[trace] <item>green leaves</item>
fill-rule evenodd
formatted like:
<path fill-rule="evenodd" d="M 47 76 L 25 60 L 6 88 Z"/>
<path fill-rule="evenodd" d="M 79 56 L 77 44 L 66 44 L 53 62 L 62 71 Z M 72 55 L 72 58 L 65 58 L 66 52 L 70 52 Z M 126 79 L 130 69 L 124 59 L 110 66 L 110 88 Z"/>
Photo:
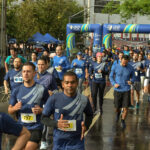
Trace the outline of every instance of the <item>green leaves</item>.
<path fill-rule="evenodd" d="M 17 40 L 24 41 L 24 42 L 35 33 L 39 32 L 43 34 L 48 33 L 52 34 L 53 36 L 62 40 L 65 40 L 66 30 L 66 25 L 68 22 L 68 17 L 78 12 L 84 8 L 78 6 L 76 2 L 72 0 L 38 0 L 36 1 L 26 0 L 20 4 L 15 6 L 10 3 L 9 2 L 9 6 L 7 10 L 7 32 L 9 36 L 17 38 Z M 73 19 L 79 23 L 83 22 L 83 18 L 82 16 L 79 18 Z"/>

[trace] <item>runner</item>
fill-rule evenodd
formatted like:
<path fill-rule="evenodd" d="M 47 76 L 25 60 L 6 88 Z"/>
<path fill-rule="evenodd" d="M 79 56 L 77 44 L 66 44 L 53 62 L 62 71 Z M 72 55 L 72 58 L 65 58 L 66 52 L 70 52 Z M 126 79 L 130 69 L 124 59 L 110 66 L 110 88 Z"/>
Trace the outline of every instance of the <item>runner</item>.
<path fill-rule="evenodd" d="M 100 113 L 102 116 L 103 112 L 103 107 L 102 109 L 103 103 L 103 99 L 105 87 L 106 85 L 105 76 L 108 72 L 106 65 L 106 63 L 104 62 L 102 62 L 102 53 L 98 52 L 96 55 L 97 61 L 94 63 L 93 64 L 89 71 L 90 72 L 90 76 L 92 80 L 92 97 L 94 104 L 94 114 L 96 115 L 98 111 L 97 108 L 97 96 L 98 94 L 99 104 Z"/>
<path fill-rule="evenodd" d="M 23 81 L 21 72 L 22 66 L 21 59 L 19 58 L 15 58 L 14 61 L 14 69 L 8 71 L 5 76 L 4 79 L 4 84 L 5 94 L 8 94 L 9 92 L 9 83 L 10 85 L 10 90 L 13 90 L 22 84 Z"/>
<path fill-rule="evenodd" d="M 37 53 L 36 52 L 32 52 L 31 55 L 31 61 L 29 62 L 32 62 L 35 66 L 37 71 Z"/>
<path fill-rule="evenodd" d="M 48 97 L 48 92 L 43 86 L 36 83 L 35 84 L 34 77 L 36 73 L 34 64 L 30 62 L 29 62 L 25 64 L 24 65 L 22 69 L 22 74 L 24 82 L 20 87 L 13 91 L 12 95 L 11 93 L 10 101 L 8 109 L 8 112 L 11 114 L 17 114 L 18 122 L 22 124 L 24 126 L 31 132 L 31 136 L 25 147 L 25 150 L 37 150 L 39 143 L 41 140 L 43 126 L 40 121 L 43 108 L 42 108 Z"/>
<path fill-rule="evenodd" d="M 54 66 L 57 71 L 59 76 L 59 79 L 62 80 L 64 72 L 65 73 L 69 68 L 70 70 L 70 64 L 66 56 L 63 56 L 63 51 L 62 46 L 57 46 L 56 49 L 56 56 L 54 56 L 53 61 L 53 68 Z"/>
<path fill-rule="evenodd" d="M 79 81 L 77 82 L 79 82 L 78 85 L 78 92 L 81 93 L 82 93 L 82 89 L 83 91 L 82 86 L 85 79 L 85 68 L 86 70 L 85 66 L 85 62 L 86 61 L 82 60 L 82 53 L 80 52 L 77 53 L 77 58 L 73 60 L 71 64 L 71 68 L 74 69 L 74 73 L 75 72 L 77 76 Z"/>
<path fill-rule="evenodd" d="M 113 67 L 110 73 L 110 76 L 109 76 L 111 83 L 114 87 L 114 102 L 116 110 L 117 115 L 116 116 L 116 122 L 118 122 L 120 116 L 121 110 L 123 107 L 123 111 L 121 117 L 121 125 L 124 130 L 126 127 L 125 120 L 127 116 L 128 108 L 130 105 L 130 86 L 134 81 L 134 71 L 132 67 L 128 63 L 128 56 L 124 55 L 122 58 L 121 63 L 116 65 L 116 67 Z"/>
<path fill-rule="evenodd" d="M 16 136 L 18 137 L 12 149 L 10 150 L 22 150 L 24 148 L 30 137 L 30 132 L 24 127 L 20 124 L 15 121 L 8 115 L 4 113 L 0 112 L 0 150 L 1 150 L 1 149 L 2 133 L 15 135 Z"/>
<path fill-rule="evenodd" d="M 51 96 L 48 100 L 43 111 L 42 121 L 45 125 L 54 127 L 53 138 L 53 150 L 59 150 L 57 149 L 68 150 L 84 150 L 84 134 L 86 130 L 88 130 L 89 127 L 92 121 L 93 115 L 92 109 L 89 100 L 84 96 L 79 93 L 76 92 L 78 84 L 78 79 L 75 73 L 71 72 L 66 72 L 64 75 L 62 83 L 64 90 L 62 93 L 58 93 Z M 50 117 L 53 113 L 54 117 L 54 120 L 51 120 Z M 83 120 L 83 113 L 85 113 L 85 123 Z"/>
<path fill-rule="evenodd" d="M 136 101 L 136 109 L 139 109 L 139 105 L 140 95 L 141 85 L 140 72 L 143 71 L 144 68 L 141 62 L 138 61 L 138 55 L 139 54 L 135 53 L 133 55 L 133 61 L 128 63 L 134 68 L 135 78 L 134 82 L 131 86 L 131 104 L 130 108 L 134 108 L 134 91 L 136 91 L 136 98 L 137 96 Z"/>
<path fill-rule="evenodd" d="M 12 54 L 6 58 L 5 63 L 5 69 L 6 73 L 11 69 L 15 68 L 14 67 L 14 64 L 13 63 L 15 58 L 17 57 L 21 59 L 22 63 L 25 63 L 26 61 L 26 59 L 20 55 L 18 55 L 15 49 L 11 48 L 10 50 L 10 54 Z"/>

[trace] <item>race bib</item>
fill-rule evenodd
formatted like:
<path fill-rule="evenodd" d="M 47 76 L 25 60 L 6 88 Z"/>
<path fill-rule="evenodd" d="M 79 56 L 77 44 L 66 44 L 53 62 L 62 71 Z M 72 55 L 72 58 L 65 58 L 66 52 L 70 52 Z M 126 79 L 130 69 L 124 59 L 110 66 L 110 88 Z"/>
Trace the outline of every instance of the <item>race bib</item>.
<path fill-rule="evenodd" d="M 83 72 L 81 68 L 76 68 L 75 71 L 76 74 L 83 74 Z"/>
<path fill-rule="evenodd" d="M 65 128 L 65 131 L 76 131 L 76 120 L 68 120 L 69 126 L 68 128 Z M 62 130 L 61 128 L 60 130 Z"/>
<path fill-rule="evenodd" d="M 62 72 L 62 71 L 58 66 L 54 68 L 58 71 L 56 72 Z"/>
<path fill-rule="evenodd" d="M 36 115 L 32 113 L 21 113 L 21 121 L 25 123 L 36 123 L 37 122 L 36 119 Z"/>
<path fill-rule="evenodd" d="M 23 78 L 21 77 L 14 77 L 14 82 L 17 83 L 22 83 L 23 82 Z"/>
<path fill-rule="evenodd" d="M 102 78 L 102 73 L 95 73 L 95 78 L 98 79 Z"/>

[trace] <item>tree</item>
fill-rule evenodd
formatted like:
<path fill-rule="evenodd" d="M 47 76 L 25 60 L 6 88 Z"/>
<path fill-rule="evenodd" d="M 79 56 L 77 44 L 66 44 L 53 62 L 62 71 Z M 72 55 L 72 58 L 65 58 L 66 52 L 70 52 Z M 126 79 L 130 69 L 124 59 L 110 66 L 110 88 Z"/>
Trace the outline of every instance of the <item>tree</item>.
<path fill-rule="evenodd" d="M 124 22 L 126 22 L 124 21 L 133 17 L 137 14 L 144 15 L 150 15 L 150 0 L 120 0 L 120 5 L 116 5 L 115 7 L 117 8 L 113 10 L 112 7 L 114 7 L 113 2 L 114 1 L 111 1 L 107 4 L 103 10 L 103 13 L 108 13 L 115 14 L 116 11 L 120 11 L 120 14 Z"/>
<path fill-rule="evenodd" d="M 35 1 L 27 0 L 20 4 L 9 9 L 7 13 L 7 22 L 8 34 L 20 40 L 25 42 L 30 37 L 34 34 L 34 33 L 39 32 L 43 34 L 48 33 L 52 34 L 54 37 L 59 38 L 62 40 L 65 40 L 66 30 L 66 25 L 68 22 L 68 18 L 73 14 L 83 9 L 82 7 L 78 6 L 78 5 L 75 1 L 71 0 L 70 1 L 66 0 L 39 0 Z M 83 22 L 83 17 L 76 19 L 77 22 Z"/>

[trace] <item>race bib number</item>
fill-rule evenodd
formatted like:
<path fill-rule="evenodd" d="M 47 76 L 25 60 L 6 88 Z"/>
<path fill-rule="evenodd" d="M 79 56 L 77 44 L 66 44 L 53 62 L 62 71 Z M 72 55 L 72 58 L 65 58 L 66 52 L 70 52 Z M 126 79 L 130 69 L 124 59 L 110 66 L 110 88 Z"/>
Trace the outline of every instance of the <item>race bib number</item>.
<path fill-rule="evenodd" d="M 22 83 L 23 82 L 23 78 L 21 77 L 14 77 L 14 82 L 17 83 Z"/>
<path fill-rule="evenodd" d="M 75 71 L 76 74 L 83 74 L 83 72 L 81 68 L 76 68 Z"/>
<path fill-rule="evenodd" d="M 54 68 L 58 71 L 56 72 L 62 72 L 62 71 L 58 66 Z"/>
<path fill-rule="evenodd" d="M 76 120 L 68 120 L 69 126 L 68 128 L 65 128 L 65 131 L 76 131 Z M 61 128 L 60 130 L 62 130 Z"/>
<path fill-rule="evenodd" d="M 102 78 L 102 73 L 95 73 L 95 78 L 98 79 Z"/>
<path fill-rule="evenodd" d="M 35 123 L 36 121 L 36 115 L 32 113 L 21 113 L 21 121 L 25 123 Z"/>

